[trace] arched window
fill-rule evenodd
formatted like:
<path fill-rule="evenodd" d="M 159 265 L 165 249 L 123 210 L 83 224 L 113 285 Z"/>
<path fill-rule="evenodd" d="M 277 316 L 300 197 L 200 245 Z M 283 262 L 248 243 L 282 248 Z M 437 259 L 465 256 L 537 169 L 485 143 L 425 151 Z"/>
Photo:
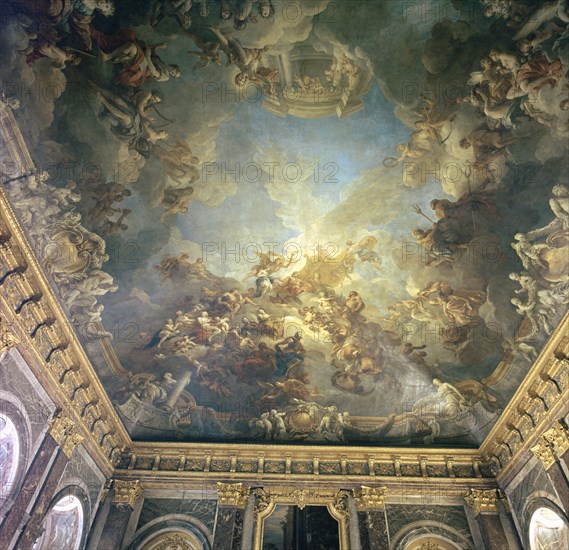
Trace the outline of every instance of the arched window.
<path fill-rule="evenodd" d="M 569 528 L 564 520 L 554 511 L 545 507 L 540 507 L 533 513 L 530 524 L 529 534 L 530 546 L 531 550 L 558 550 L 564 548 L 569 548 Z"/>
<path fill-rule="evenodd" d="M 20 456 L 20 442 L 16 428 L 12 420 L 4 414 L 0 414 L 0 475 L 2 491 L 0 493 L 0 507 L 9 495 L 13 492 L 18 471 Z"/>
<path fill-rule="evenodd" d="M 84 517 L 83 507 L 79 498 L 70 494 L 59 499 L 55 505 L 54 504 L 45 517 L 43 525 L 44 531 L 42 535 L 33 546 L 33 550 L 53 550 L 57 549 L 74 550 L 79 550 L 83 533 Z"/>

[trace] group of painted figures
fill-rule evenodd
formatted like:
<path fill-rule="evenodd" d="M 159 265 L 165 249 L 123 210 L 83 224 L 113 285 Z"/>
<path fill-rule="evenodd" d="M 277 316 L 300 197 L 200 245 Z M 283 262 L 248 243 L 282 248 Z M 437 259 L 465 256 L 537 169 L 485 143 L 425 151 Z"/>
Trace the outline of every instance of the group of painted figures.
<path fill-rule="evenodd" d="M 161 83 L 183 76 L 179 67 L 164 60 L 161 53 L 166 44 L 148 44 L 138 38 L 134 29 L 123 29 L 115 33 L 105 33 L 97 27 L 112 20 L 116 10 L 112 0 L 28 0 L 6 4 L 6 15 L 10 16 L 27 38 L 16 52 L 33 68 L 37 64 L 52 71 L 72 75 L 87 63 L 85 80 L 91 90 L 82 94 L 98 102 L 100 122 L 128 149 L 129 159 L 122 168 L 127 176 L 109 180 L 97 167 L 96 159 L 84 165 L 95 167 L 95 171 L 83 170 L 76 181 L 69 180 L 62 188 L 59 175 L 42 170 L 35 172 L 31 168 L 13 182 L 13 197 L 31 226 L 48 268 L 62 288 L 63 298 L 81 335 L 93 339 L 111 336 L 102 326 L 101 313 L 104 307 L 96 302 L 99 297 L 118 288 L 113 278 L 101 268 L 110 257 L 105 252 L 105 239 L 119 236 L 128 229 L 128 217 L 133 211 L 120 205 L 133 195 L 131 187 L 137 180 L 127 177 L 142 166 L 140 160 L 152 158 L 159 160 L 164 178 L 153 199 L 153 205 L 162 208 L 161 221 L 167 221 L 168 217 L 187 212 L 201 175 L 200 162 L 186 142 L 177 138 L 171 139 L 173 121 L 158 111 L 164 97 L 159 89 L 149 89 L 150 83 L 159 88 Z M 215 16 L 215 3 L 211 0 L 195 3 L 190 0 L 155 0 L 146 18 L 156 28 L 166 17 L 176 19 L 188 40 L 188 46 L 197 45 L 200 50 L 188 52 L 200 58 L 193 70 L 205 67 L 210 61 L 220 65 L 225 54 L 228 67 L 234 66 L 240 69 L 235 81 L 242 84 L 253 81 L 265 84 L 268 77 L 278 80 L 278 73 L 261 65 L 265 51 L 243 48 L 237 37 L 227 36 L 215 27 L 193 31 L 191 20 L 192 14 L 211 23 Z M 219 20 L 233 18 L 236 31 L 257 20 L 256 15 L 271 21 L 273 10 L 270 0 L 221 0 L 218 7 Z M 2 93 L 2 104 L 16 111 L 20 105 L 19 99 Z M 98 62 L 113 68 L 114 78 L 108 81 L 108 70 L 97 66 Z M 94 77 L 93 66 L 99 78 Z"/>
<path fill-rule="evenodd" d="M 411 234 L 424 251 L 424 264 L 429 267 L 448 267 L 455 263 L 477 237 L 499 225 L 502 218 L 497 204 L 499 196 L 505 189 L 502 179 L 507 170 L 505 166 L 512 157 L 508 147 L 527 138 L 532 134 L 520 128 L 524 125 L 547 126 L 554 138 L 564 141 L 569 137 L 569 118 L 565 114 L 569 109 L 569 13 L 566 2 L 559 0 L 534 4 L 518 0 L 482 0 L 485 17 L 506 21 L 510 33 L 512 47 L 489 48 L 489 53 L 480 59 L 480 70 L 472 73 L 467 83 L 469 90 L 466 95 L 456 98 L 456 105 L 465 104 L 475 108 L 480 125 L 458 140 L 459 148 L 473 153 L 468 160 L 461 159 L 468 182 L 468 192 L 455 201 L 434 199 L 431 204 L 435 219 L 428 216 L 417 205 L 414 210 L 431 223 L 430 229 L 417 229 Z M 550 334 L 552 330 L 549 319 L 555 316 L 555 311 L 569 302 L 568 257 L 569 235 L 568 230 L 569 190 L 565 182 L 553 183 L 549 203 L 555 219 L 546 227 L 515 235 L 512 246 L 523 265 L 525 272 L 510 275 L 520 286 L 511 302 L 526 322 L 513 340 L 507 340 L 504 345 L 527 358 L 537 356 L 527 343 L 539 334 Z M 385 165 L 391 168 L 403 162 L 438 157 L 456 128 L 457 107 L 440 98 L 436 100 L 422 96 L 414 111 L 417 118 L 409 143 L 397 146 L 400 157 L 385 159 Z M 424 318 L 424 297 L 420 292 L 417 299 L 400 302 L 396 308 L 390 308 L 392 321 L 407 316 L 417 319 Z"/>
<path fill-rule="evenodd" d="M 162 208 L 162 221 L 175 214 L 187 212 L 200 176 L 200 161 L 185 142 L 176 138 L 173 145 L 169 143 L 175 121 L 163 115 L 159 110 L 164 98 L 160 88 L 161 83 L 184 76 L 179 66 L 164 60 L 162 50 L 167 48 L 166 43 L 148 44 L 139 38 L 134 30 L 129 28 L 110 34 L 98 29 L 95 22 L 112 18 L 116 8 L 111 0 L 47 0 L 41 2 L 33 0 L 17 3 L 18 23 L 28 36 L 27 45 L 18 52 L 32 65 L 42 59 L 48 61 L 52 69 L 64 71 L 70 66 L 98 62 L 113 67 L 114 79 L 110 82 L 106 76 L 109 70 L 99 67 L 100 78 L 96 82 L 90 67 L 86 72 L 91 91 L 85 94 L 95 98 L 100 106 L 99 115 L 101 123 L 130 150 L 132 163 L 139 158 L 156 158 L 161 164 L 166 179 L 153 204 Z M 250 82 L 269 87 L 280 79 L 278 71 L 264 64 L 264 57 L 268 50 L 243 47 L 239 38 L 211 25 L 215 9 L 214 4 L 219 3 L 219 21 L 234 17 L 234 29 L 243 30 L 249 22 L 257 22 L 256 12 L 263 19 L 272 21 L 273 9 L 270 0 L 202 1 L 194 4 L 192 0 L 155 0 L 147 16 L 151 25 L 156 28 L 167 16 L 177 20 L 189 46 L 197 45 L 198 50 L 188 50 L 188 54 L 199 57 L 193 70 L 202 69 L 210 63 L 221 65 L 224 54 L 227 67 L 236 67 L 238 71 L 234 78 L 236 86 L 243 86 Z M 131 193 L 123 188 L 117 196 L 116 187 L 125 183 L 108 182 L 98 176 L 80 184 L 78 192 L 93 199 L 95 211 L 84 220 L 98 233 L 105 236 L 117 234 L 129 227 L 124 221 L 131 212 L 128 208 L 119 209 L 112 205 Z M 204 21 L 195 32 L 192 26 L 192 13 Z M 156 89 L 148 89 L 151 84 L 156 84 Z"/>
<path fill-rule="evenodd" d="M 424 264 L 437 275 L 411 298 L 397 301 L 383 318 L 366 312 L 365 296 L 346 286 L 355 271 L 366 268 L 381 274 L 382 262 L 372 235 L 348 244 L 327 262 L 325 249 L 304 257 L 300 268 L 290 273 L 293 260 L 274 253 L 262 255 L 250 274 L 251 286 L 244 291 L 209 271 L 200 257 L 192 262 L 187 254 L 165 256 L 155 267 L 161 283 L 202 280 L 200 299 L 182 305 L 156 332 L 138 345 L 161 364 L 178 357 L 191 372 L 177 401 L 171 399 L 177 383 L 170 374 L 133 378 L 126 394 L 151 407 L 163 408 L 168 402 L 180 427 L 196 424 L 203 410 L 196 407 L 192 387 L 226 399 L 245 387 L 259 412 L 225 425 L 214 421 L 220 434 L 278 440 L 297 439 L 362 440 L 397 433 L 400 438 L 419 436 L 426 442 L 436 441 L 444 422 L 460 422 L 474 407 L 493 415 L 501 406 L 491 387 L 469 378 L 449 384 L 437 363 L 428 360 L 429 345 L 409 339 L 403 327 L 411 321 L 441 326 L 441 346 L 459 357 L 473 330 L 484 322 L 479 311 L 488 299 L 486 289 L 454 288 L 445 277 L 462 251 L 490 224 L 499 224 L 500 213 L 495 201 L 501 184 L 495 167 L 510 159 L 509 146 L 525 138 L 519 131 L 520 120 L 529 118 L 563 136 L 568 125 L 543 107 L 542 95 L 554 87 L 567 86 L 568 15 L 563 0 L 547 2 L 534 8 L 516 0 L 484 0 L 485 16 L 506 19 L 518 50 L 491 49 L 469 81 L 470 92 L 456 102 L 478 108 L 480 126 L 459 139 L 460 149 L 472 152 L 469 191 L 455 200 L 433 199 L 431 217 L 414 207 L 430 224 L 429 229 L 416 229 L 411 235 L 425 252 Z M 163 93 L 147 88 L 183 76 L 179 67 L 162 59 L 163 44 L 145 44 L 131 28 L 110 35 L 95 26 L 98 17 L 112 18 L 114 7 L 110 0 L 46 0 L 45 7 L 31 1 L 21 2 L 21 26 L 27 31 L 28 46 L 20 52 L 30 65 L 45 57 L 57 71 L 95 58 L 114 69 L 113 82 L 91 82 L 102 122 L 136 159 L 158 159 L 165 177 L 155 204 L 162 206 L 161 220 L 187 212 L 200 178 L 200 161 L 182 139 L 168 145 L 173 121 L 159 113 Z M 110 337 L 102 327 L 99 297 L 118 288 L 103 266 L 108 259 L 104 239 L 126 230 L 130 209 L 117 207 L 132 195 L 127 183 L 103 180 L 99 174 L 83 173 L 81 180 L 58 188 L 48 185 L 49 174 L 42 172 L 11 185 L 11 197 L 43 254 L 45 268 L 59 286 L 70 315 L 93 338 Z M 550 204 L 553 220 L 544 227 L 515 235 L 513 247 L 525 270 L 509 275 L 519 286 L 510 302 L 524 321 L 514 336 L 504 341 L 505 349 L 527 361 L 535 359 L 537 338 L 552 333 L 551 316 L 569 302 L 569 189 L 560 182 L 552 187 Z M 218 0 L 219 19 L 233 19 L 235 34 L 230 35 L 214 26 L 197 29 L 191 17 L 212 18 L 213 1 L 155 0 L 147 17 L 154 28 L 171 17 L 197 49 L 189 54 L 198 57 L 194 71 L 223 61 L 237 69 L 236 86 L 251 82 L 270 86 L 279 80 L 278 70 L 263 64 L 268 50 L 243 47 L 237 33 L 260 18 L 271 19 L 274 10 L 270 0 Z M 412 411 L 367 425 L 353 420 L 348 412 L 328 402 L 326 394 L 314 384 L 313 364 L 321 365 L 335 394 L 363 399 L 386 387 L 398 396 L 401 389 L 393 349 L 405 364 L 431 383 L 433 394 L 418 400 Z M 423 158 L 446 145 L 458 117 L 451 107 L 422 96 L 415 109 L 416 119 L 409 143 L 398 145 L 398 158 L 386 159 L 386 166 Z M 326 345 L 327 357 L 306 346 L 307 335 L 318 334 Z M 344 63 L 332 68 L 357 82 L 357 70 Z M 312 90 L 320 83 L 296 78 L 296 86 Z M 569 109 L 569 99 L 563 99 L 558 106 L 563 112 Z M 404 436 L 395 426 L 405 424 Z"/>
<path fill-rule="evenodd" d="M 436 409 L 437 413 L 415 427 L 430 442 L 440 434 L 440 418 L 455 419 L 478 404 L 491 413 L 500 409 L 499 400 L 490 387 L 469 378 L 450 384 L 439 380 L 444 375 L 438 365 L 427 360 L 428 348 L 401 337 L 408 322 L 430 322 L 441 327 L 442 347 L 459 356 L 474 329 L 484 323 L 479 310 L 488 300 L 485 290 L 452 288 L 443 273 L 412 297 L 388 307 L 389 316 L 374 320 L 364 317 L 365 301 L 356 290 L 350 290 L 347 297 L 335 290 L 346 282 L 360 260 L 382 270 L 371 236 L 337 254 L 332 266 L 312 261 L 307 255 L 303 268 L 280 278 L 278 272 L 291 266 L 278 255 L 262 259 L 252 272 L 257 286 L 242 294 L 238 289 L 224 290 L 221 284 L 202 288 L 203 295 L 193 309 L 169 321 L 160 333 L 158 358 L 171 354 L 192 357 L 202 345 L 197 383 L 228 397 L 232 389 L 218 382 L 234 375 L 238 382 L 263 388 L 258 401 L 267 409 L 248 425 L 259 437 L 270 439 L 305 437 L 307 433 L 344 439 L 352 421 L 335 407 L 315 404 L 314 400 L 326 398 L 312 383 L 306 360 L 311 356 L 302 343 L 303 334 L 321 332 L 330 346 L 330 384 L 337 390 L 364 398 L 375 391 L 379 383 L 397 392 L 399 380 L 385 353 L 392 347 L 432 381 L 438 393 L 416 402 L 413 414 L 425 419 L 421 411 Z M 485 16 L 507 18 L 519 51 L 493 48 L 481 61 L 481 71 L 470 74 L 470 92 L 456 102 L 477 107 L 481 124 L 458 141 L 461 149 L 472 152 L 468 192 L 454 201 L 435 198 L 431 203 L 434 220 L 415 207 L 416 212 L 430 221 L 431 229 L 413 231 L 413 237 L 426 252 L 424 264 L 434 269 L 451 267 L 473 239 L 491 224 L 499 225 L 501 216 L 496 199 L 500 192 L 500 171 L 494 168 L 512 158 L 507 147 L 525 138 L 519 131 L 520 119 L 528 117 L 561 133 L 567 129 L 540 107 L 541 91 L 566 84 L 567 15 L 561 2 L 547 2 L 547 8 L 534 8 L 507 1 L 486 2 Z M 565 184 L 554 185 L 549 203 L 555 219 L 545 227 L 516 235 L 512 246 L 526 271 L 509 275 L 520 287 L 510 302 L 525 321 L 513 337 L 503 339 L 504 349 L 528 362 L 538 355 L 533 345 L 537 337 L 552 333 L 551 318 L 569 302 L 568 256 L 569 238 L 569 192 Z M 415 110 L 418 117 L 409 143 L 398 147 L 400 158 L 386 160 L 389 167 L 408 159 L 420 159 L 448 140 L 457 116 L 447 104 L 443 107 L 423 96 Z M 293 418 L 305 412 L 310 431 L 296 430 Z M 286 336 L 288 330 L 300 319 L 302 329 Z M 567 98 L 558 105 L 563 112 L 569 108 Z M 207 374 L 215 370 L 215 389 Z M 393 419 L 382 427 L 386 434 L 393 425 Z M 322 406 L 331 413 L 329 421 L 321 410 Z M 306 296 L 317 305 L 304 305 Z"/>

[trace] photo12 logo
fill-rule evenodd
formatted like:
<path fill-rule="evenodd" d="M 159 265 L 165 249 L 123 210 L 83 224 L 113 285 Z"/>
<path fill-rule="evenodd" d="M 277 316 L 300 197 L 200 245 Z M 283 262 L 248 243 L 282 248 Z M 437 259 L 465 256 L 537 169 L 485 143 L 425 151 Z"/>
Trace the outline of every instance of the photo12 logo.
<path fill-rule="evenodd" d="M 238 263 L 242 262 L 253 264 L 259 264 L 261 255 L 266 255 L 283 268 L 300 262 L 307 257 L 314 263 L 334 263 L 338 261 L 340 246 L 337 242 L 315 243 L 303 248 L 299 243 L 292 241 L 286 243 L 272 242 L 265 242 L 261 243 L 253 242 L 242 244 L 238 242 L 229 243 L 224 242 L 202 242 L 202 261 L 206 263 L 214 258 L 220 258 L 222 263 L 227 263 L 229 258 L 231 262 Z"/>

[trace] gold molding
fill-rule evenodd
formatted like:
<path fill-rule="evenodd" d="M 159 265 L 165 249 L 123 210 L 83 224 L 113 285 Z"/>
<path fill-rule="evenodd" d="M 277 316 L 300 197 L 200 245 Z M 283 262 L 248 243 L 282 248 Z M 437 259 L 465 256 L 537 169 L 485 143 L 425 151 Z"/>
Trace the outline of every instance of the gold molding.
<path fill-rule="evenodd" d="M 120 480 L 114 480 L 113 484 L 114 492 L 112 502 L 118 504 L 128 504 L 133 510 L 137 502 L 142 495 L 143 489 L 139 480 L 130 481 Z"/>
<path fill-rule="evenodd" d="M 469 493 L 465 498 L 466 503 L 471 506 L 476 517 L 477 516 L 482 513 L 498 513 L 497 501 L 498 499 L 498 491 L 495 489 L 482 490 L 478 489 L 470 489 Z"/>
<path fill-rule="evenodd" d="M 273 513 L 277 505 L 289 505 L 296 506 L 302 509 L 307 506 L 326 506 L 330 514 L 338 523 L 339 532 L 340 550 L 349 550 L 349 507 L 348 502 L 350 495 L 349 491 L 325 486 L 314 489 L 306 488 L 300 488 L 289 485 L 278 485 L 254 490 L 255 502 L 254 550 L 262 550 L 265 520 Z"/>
<path fill-rule="evenodd" d="M 553 426 L 556 421 L 569 413 L 569 363 L 563 359 L 569 352 L 569 312 L 567 312 L 552 335 L 545 344 L 543 349 L 505 408 L 500 417 L 480 447 L 480 454 L 488 458 L 495 457 L 499 480 L 505 484 L 514 475 L 519 463 L 527 460 L 543 434 Z"/>
<path fill-rule="evenodd" d="M 246 508 L 249 495 L 249 488 L 244 486 L 242 482 L 236 483 L 228 483 L 218 482 L 216 485 L 219 506 L 233 506 L 242 509 Z"/>

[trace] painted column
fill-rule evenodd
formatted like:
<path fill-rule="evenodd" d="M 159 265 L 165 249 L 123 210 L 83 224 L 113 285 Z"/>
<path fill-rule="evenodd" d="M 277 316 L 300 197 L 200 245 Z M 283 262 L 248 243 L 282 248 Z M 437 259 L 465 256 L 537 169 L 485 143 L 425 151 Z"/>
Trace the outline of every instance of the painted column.
<path fill-rule="evenodd" d="M 213 550 L 241 550 L 243 541 L 243 524 L 249 496 L 249 488 L 243 487 L 243 483 L 235 483 L 233 484 L 217 482 L 218 504 L 214 532 L 214 537 Z"/>
<path fill-rule="evenodd" d="M 483 540 L 485 550 L 510 550 L 511 548 L 499 513 L 498 504 L 499 493 L 497 489 L 482 490 L 476 489 L 470 489 L 469 493 L 465 500 L 471 506 Z"/>
<path fill-rule="evenodd" d="M 132 481 L 114 480 L 112 488 L 112 495 L 110 507 L 108 513 L 98 544 L 98 548 L 109 550 L 120 550 L 130 517 L 138 501 L 142 496 L 143 490 L 139 480 Z"/>
<path fill-rule="evenodd" d="M 192 376 L 192 372 L 188 370 L 189 371 L 184 372 L 181 377 L 171 395 L 166 403 L 165 407 L 172 410 L 175 406 L 177 401 L 181 395 L 185 388 L 191 380 Z"/>
<path fill-rule="evenodd" d="M 385 506 L 385 499 L 387 491 L 386 487 L 376 488 L 364 486 L 354 492 L 356 504 L 361 547 L 363 549 L 378 550 L 382 550 L 389 547 L 389 536 Z"/>
<path fill-rule="evenodd" d="M 58 414 L 52 419 L 50 427 L 43 440 L 25 477 L 20 491 L 0 528 L 0 548 L 11 548 L 19 537 L 18 548 L 31 547 L 35 540 L 34 535 L 41 529 L 41 522 L 69 459 L 75 448 L 84 438 L 74 432 L 74 423 L 64 415 Z"/>

